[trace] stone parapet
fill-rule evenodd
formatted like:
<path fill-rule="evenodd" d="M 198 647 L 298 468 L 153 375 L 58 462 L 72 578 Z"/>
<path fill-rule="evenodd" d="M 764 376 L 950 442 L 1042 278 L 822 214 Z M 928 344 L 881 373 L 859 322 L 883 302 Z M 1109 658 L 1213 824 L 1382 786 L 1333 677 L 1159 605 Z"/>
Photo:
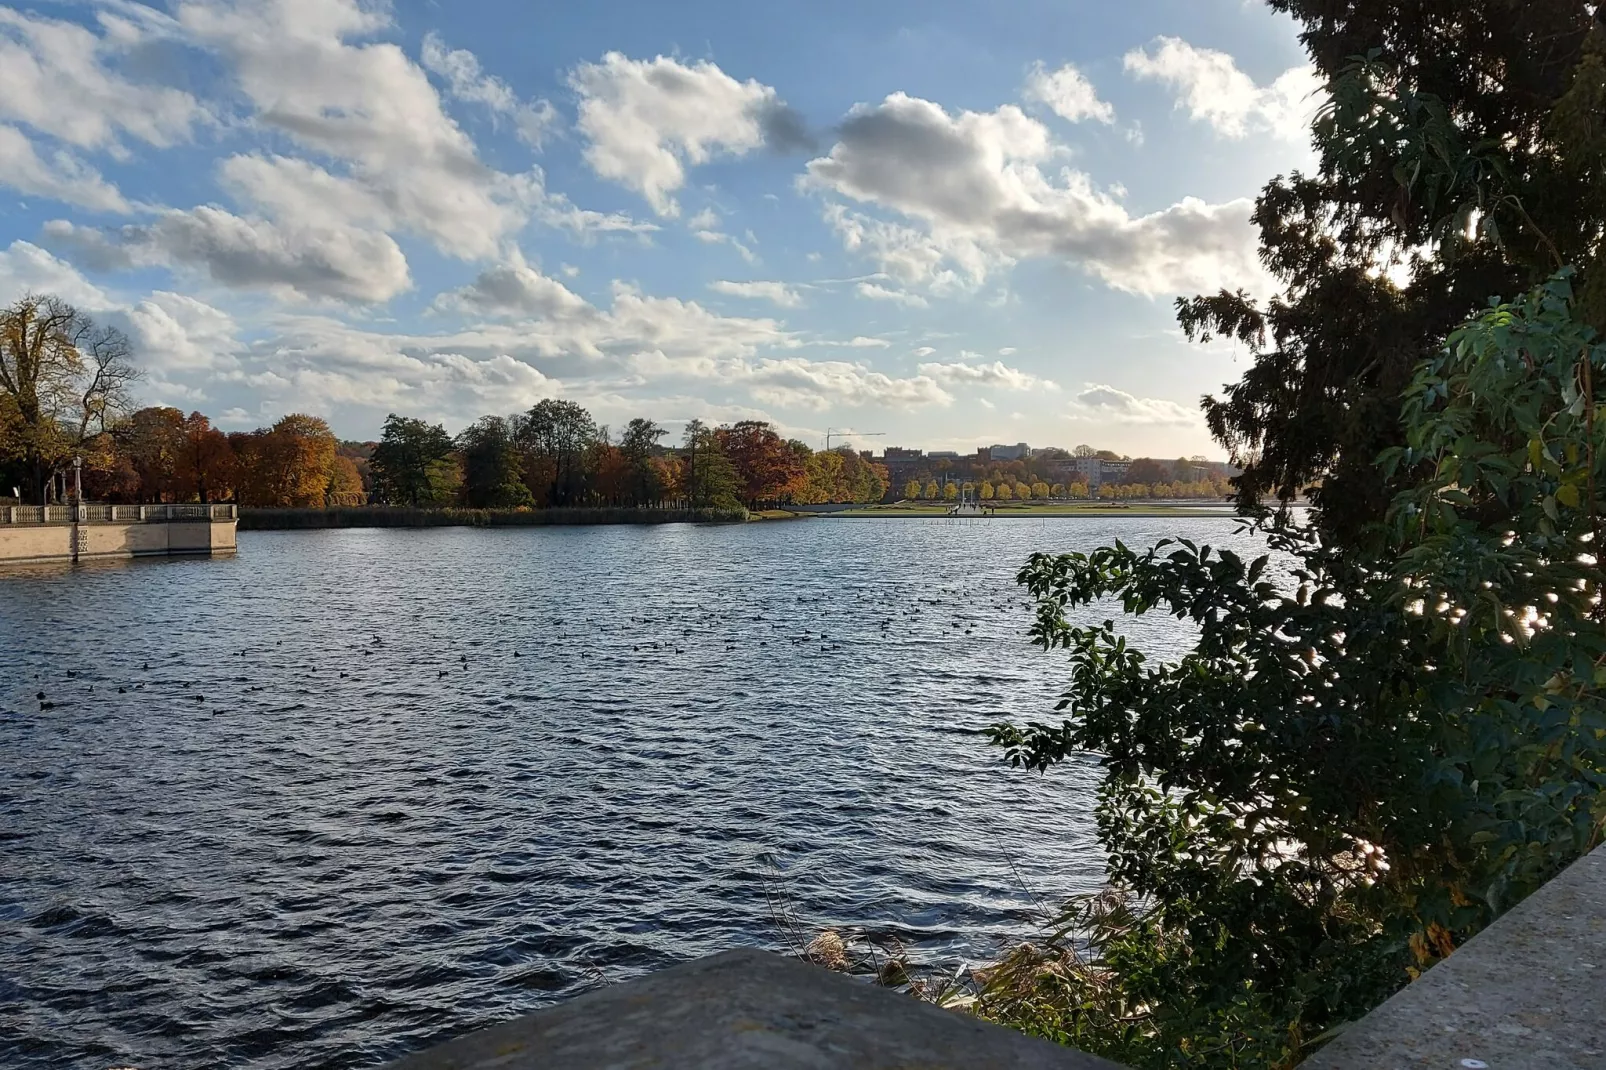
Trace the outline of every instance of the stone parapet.
<path fill-rule="evenodd" d="M 392 1064 L 390 1070 L 772 1070 L 1118 1070 L 1116 1064 L 923 1003 L 908 996 L 769 953 L 745 950 L 727 952 L 601 990 L 450 1042 Z"/>

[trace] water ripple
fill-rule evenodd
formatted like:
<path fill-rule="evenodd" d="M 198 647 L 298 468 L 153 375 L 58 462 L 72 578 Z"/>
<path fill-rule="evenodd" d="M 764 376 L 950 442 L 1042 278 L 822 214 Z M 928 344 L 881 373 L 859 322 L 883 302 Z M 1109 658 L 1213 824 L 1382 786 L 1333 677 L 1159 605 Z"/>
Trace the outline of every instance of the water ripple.
<path fill-rule="evenodd" d="M 1101 871 L 1089 815 L 1094 767 L 1084 759 L 1048 778 L 1006 770 L 978 733 L 1000 718 L 1051 716 L 1062 667 L 1023 641 L 1029 614 L 1011 577 L 1030 550 L 1083 548 L 1117 537 L 1139 546 L 1166 533 L 1237 544 L 1230 523 L 1119 520 L 1051 522 L 812 522 L 716 528 L 357 531 L 243 534 L 240 558 L 38 570 L 0 576 L 0 859 L 0 1065 L 19 1068 L 361 1067 L 596 986 L 734 945 L 781 946 L 766 893 L 783 895 L 801 927 L 852 923 L 905 941 L 930 960 L 982 955 L 1029 928 L 1040 896 L 1092 888 Z M 1187 642 L 1173 621 L 1145 622 L 1149 645 Z"/>

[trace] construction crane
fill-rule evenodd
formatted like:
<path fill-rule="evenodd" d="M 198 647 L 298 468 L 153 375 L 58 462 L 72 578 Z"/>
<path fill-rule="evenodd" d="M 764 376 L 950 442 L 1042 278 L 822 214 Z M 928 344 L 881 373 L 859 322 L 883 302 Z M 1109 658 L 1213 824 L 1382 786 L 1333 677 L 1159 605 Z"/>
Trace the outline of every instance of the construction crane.
<path fill-rule="evenodd" d="M 860 437 L 885 437 L 886 433 L 860 433 L 849 431 L 839 431 L 828 428 L 825 443 L 825 448 L 828 453 L 831 448 L 831 439 L 836 438 L 842 439 Z"/>

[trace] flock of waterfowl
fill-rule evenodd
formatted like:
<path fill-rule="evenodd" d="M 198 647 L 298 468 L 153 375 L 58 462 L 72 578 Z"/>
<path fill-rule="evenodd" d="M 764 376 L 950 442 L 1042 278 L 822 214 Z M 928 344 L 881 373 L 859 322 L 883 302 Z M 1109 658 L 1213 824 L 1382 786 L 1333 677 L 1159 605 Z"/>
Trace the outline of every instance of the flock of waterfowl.
<path fill-rule="evenodd" d="M 400 660 L 384 658 L 386 678 L 394 678 L 398 664 L 423 669 L 439 681 L 470 672 L 479 663 L 491 658 L 526 659 L 533 665 L 571 656 L 582 661 L 620 659 L 683 658 L 694 654 L 709 661 L 774 657 L 771 646 L 821 654 L 837 653 L 857 644 L 954 642 L 977 637 L 1020 637 L 1019 600 L 993 590 L 982 596 L 954 584 L 914 593 L 881 586 L 826 595 L 796 595 L 791 606 L 775 609 L 693 603 L 667 604 L 623 619 L 600 613 L 506 622 L 508 632 L 524 632 L 524 639 L 484 636 L 444 641 L 459 648 L 442 655 L 440 637 L 433 641 L 401 630 L 389 640 L 375 633 L 360 642 L 339 644 L 345 664 L 332 666 L 302 650 L 299 656 L 284 657 L 282 638 L 265 651 L 242 649 L 231 653 L 249 661 L 251 674 L 229 679 L 235 693 L 254 694 L 274 684 L 268 672 L 361 681 L 366 657 L 412 647 Z M 154 676 L 149 659 L 127 678 L 115 681 L 106 674 L 69 670 L 50 680 L 35 673 L 37 708 L 47 711 L 94 696 L 96 679 L 122 696 L 155 687 L 168 699 L 205 705 L 208 695 L 197 692 L 197 680 L 168 672 L 161 660 Z M 177 668 L 181 655 L 174 651 L 165 661 Z M 224 714 L 224 707 L 213 707 L 213 716 Z"/>

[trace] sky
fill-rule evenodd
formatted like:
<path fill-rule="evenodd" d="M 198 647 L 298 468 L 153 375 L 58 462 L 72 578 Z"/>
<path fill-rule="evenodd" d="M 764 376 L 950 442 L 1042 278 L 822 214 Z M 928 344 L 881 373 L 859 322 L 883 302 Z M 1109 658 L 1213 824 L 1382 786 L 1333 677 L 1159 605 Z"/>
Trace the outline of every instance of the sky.
<path fill-rule="evenodd" d="M 1248 353 L 1187 342 L 1175 325 L 1174 298 L 1224 287 L 1269 293 L 1249 219 L 1253 198 L 1272 176 L 1312 165 L 1307 129 L 1319 92 L 1290 22 L 1247 0 L 970 0 L 686 0 L 611 0 L 534 4 L 519 0 L 86 0 L 0 7 L 0 303 L 32 291 L 54 293 L 130 335 L 145 373 L 140 400 L 208 413 L 225 430 L 255 429 L 293 411 L 323 415 L 342 438 L 373 439 L 390 411 L 461 427 L 553 397 L 584 404 L 600 423 L 765 420 L 818 448 L 833 429 L 867 450 L 889 445 L 965 450 L 995 443 L 1084 444 L 1153 456 L 1216 455 L 1197 402 L 1242 373 Z"/>

